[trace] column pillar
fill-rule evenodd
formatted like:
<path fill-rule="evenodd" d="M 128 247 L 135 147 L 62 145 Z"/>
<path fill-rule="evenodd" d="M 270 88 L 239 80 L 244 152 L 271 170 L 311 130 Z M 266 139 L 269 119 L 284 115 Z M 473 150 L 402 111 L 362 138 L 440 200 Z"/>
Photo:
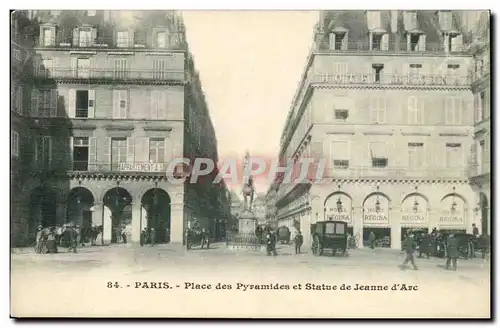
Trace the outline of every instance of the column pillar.
<path fill-rule="evenodd" d="M 171 243 L 183 243 L 184 225 L 184 207 L 182 203 L 171 204 L 171 229 L 170 227 L 171 235 Z"/>
<path fill-rule="evenodd" d="M 358 240 L 359 246 L 359 248 L 363 248 L 363 212 L 361 207 L 353 207 L 352 212 L 353 233 L 354 236 L 359 236 Z"/>
<path fill-rule="evenodd" d="M 140 202 L 136 202 L 131 204 L 132 208 L 132 221 L 131 242 L 134 243 L 139 243 L 140 241 L 141 227 L 141 204 Z"/>
<path fill-rule="evenodd" d="M 390 227 L 391 248 L 400 250 L 402 245 L 401 244 L 401 227 L 400 220 L 401 212 L 399 208 L 397 209 L 390 209 L 389 211 L 390 215 L 389 219 Z"/>

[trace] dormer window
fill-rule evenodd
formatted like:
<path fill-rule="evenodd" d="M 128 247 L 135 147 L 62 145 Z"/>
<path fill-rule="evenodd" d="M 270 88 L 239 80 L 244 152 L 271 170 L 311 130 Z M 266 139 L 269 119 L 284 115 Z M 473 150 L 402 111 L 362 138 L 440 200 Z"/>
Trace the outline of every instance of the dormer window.
<path fill-rule="evenodd" d="M 330 50 L 348 50 L 348 30 L 344 28 L 340 27 L 338 27 L 333 29 L 329 36 Z"/>
<path fill-rule="evenodd" d="M 96 10 L 87 10 L 86 15 L 90 17 L 96 16 Z"/>
<path fill-rule="evenodd" d="M 452 31 L 444 32 L 443 34 L 444 44 L 444 48 L 446 52 L 456 52 L 463 51 L 463 40 L 462 35 L 459 31 L 451 30 Z"/>
<path fill-rule="evenodd" d="M 167 35 L 166 31 L 160 31 L 162 32 L 158 32 L 156 36 L 157 46 L 159 48 L 166 48 L 167 46 Z"/>
<path fill-rule="evenodd" d="M 133 45 L 133 31 L 131 30 L 120 30 L 116 32 L 116 43 L 117 47 L 122 48 L 124 48 L 129 47 Z"/>
<path fill-rule="evenodd" d="M 426 37 L 424 33 L 423 35 L 423 32 L 419 30 L 413 30 L 407 32 L 407 51 L 417 52 L 421 52 L 426 50 Z"/>
<path fill-rule="evenodd" d="M 49 25 L 45 26 L 41 26 L 40 29 L 40 45 L 43 46 L 47 47 L 54 46 L 55 44 L 55 26 L 52 26 Z"/>
<path fill-rule="evenodd" d="M 97 33 L 96 29 L 91 26 L 84 26 L 77 28 L 73 29 L 73 46 L 82 47 L 90 47 L 94 45 L 96 37 L 97 37 Z"/>
<path fill-rule="evenodd" d="M 439 11 L 438 15 L 439 17 L 439 24 L 441 28 L 442 31 L 448 31 L 452 29 L 452 12 L 450 11 Z"/>

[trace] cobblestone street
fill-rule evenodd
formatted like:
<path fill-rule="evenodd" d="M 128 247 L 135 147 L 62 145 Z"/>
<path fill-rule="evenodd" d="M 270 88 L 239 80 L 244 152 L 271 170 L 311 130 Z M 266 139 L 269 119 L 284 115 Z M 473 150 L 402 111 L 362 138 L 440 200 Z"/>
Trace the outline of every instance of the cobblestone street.
<path fill-rule="evenodd" d="M 317 257 L 307 252 L 295 256 L 292 246 L 279 246 L 277 257 L 269 257 L 260 252 L 239 252 L 227 250 L 224 243 L 217 243 L 208 250 L 194 249 L 188 252 L 182 245 L 160 245 L 155 247 L 127 245 L 80 248 L 78 254 L 62 253 L 58 254 L 36 255 L 29 250 L 15 251 L 12 257 L 13 314 L 48 315 L 65 311 L 74 315 L 91 313 L 96 316 L 108 314 L 111 307 L 116 315 L 139 314 L 147 316 L 181 315 L 201 308 L 199 315 L 216 316 L 228 315 L 227 304 L 247 304 L 241 308 L 241 316 L 255 309 L 248 308 L 248 297 L 252 297 L 252 306 L 258 306 L 264 316 L 280 316 L 289 313 L 304 314 L 304 306 L 312 316 L 359 316 L 358 310 L 362 307 L 364 316 L 416 316 L 421 315 L 442 317 L 453 316 L 487 316 L 489 312 L 490 288 L 489 263 L 481 259 L 460 260 L 458 271 L 445 271 L 443 259 L 418 259 L 419 270 L 402 270 L 398 267 L 405 257 L 399 251 L 379 249 L 375 250 L 363 249 L 351 251 L 347 257 L 326 255 Z M 306 290 L 306 283 L 334 285 L 348 284 L 375 285 L 391 287 L 396 284 L 419 287 L 417 291 L 358 291 Z M 236 289 L 237 284 L 288 284 L 292 290 L 275 293 L 259 290 L 244 291 Z M 143 282 L 168 282 L 172 288 L 169 292 L 144 288 Z M 200 293 L 190 288 L 185 289 L 185 283 L 212 285 L 211 289 Z M 47 297 L 32 297 L 54 292 L 58 293 L 53 306 L 48 307 Z M 214 300 L 213 295 L 226 306 L 208 309 L 204 306 Z M 231 290 L 215 290 L 218 282 L 234 286 Z M 148 306 L 144 308 L 134 302 L 134 294 L 141 300 L 148 300 Z M 254 304 L 255 293 L 267 293 L 258 304 Z M 106 312 L 99 312 L 99 303 L 106 300 Z M 120 288 L 107 288 L 107 282 L 118 283 Z M 301 284 L 301 290 L 293 290 L 292 285 Z M 330 297 L 320 293 L 335 293 Z M 141 283 L 140 288 L 135 288 L 137 283 Z M 123 298 L 131 300 L 124 303 Z"/>

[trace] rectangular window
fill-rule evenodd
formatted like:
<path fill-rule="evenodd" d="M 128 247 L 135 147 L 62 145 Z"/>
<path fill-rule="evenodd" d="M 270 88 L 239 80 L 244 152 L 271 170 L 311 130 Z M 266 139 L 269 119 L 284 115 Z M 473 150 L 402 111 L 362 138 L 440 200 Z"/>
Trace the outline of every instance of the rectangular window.
<path fill-rule="evenodd" d="M 408 124 L 424 124 L 424 107 L 425 99 L 424 99 L 417 97 L 413 97 L 413 96 L 408 98 Z"/>
<path fill-rule="evenodd" d="M 24 114 L 23 113 L 23 89 L 21 86 L 17 86 L 16 88 L 15 95 L 16 93 L 15 102 L 15 107 L 16 105 L 15 111 L 20 115 Z"/>
<path fill-rule="evenodd" d="M 380 83 L 381 82 L 382 72 L 384 68 L 384 65 L 382 64 L 372 64 L 373 82 L 378 83 Z"/>
<path fill-rule="evenodd" d="M 11 133 L 11 156 L 18 157 L 19 157 L 20 149 L 20 141 L 19 134 L 15 131 L 12 130 Z"/>
<path fill-rule="evenodd" d="M 165 161 L 165 139 L 163 138 L 151 138 L 149 141 L 149 162 L 152 163 L 164 163 Z"/>
<path fill-rule="evenodd" d="M 117 79 L 126 79 L 128 75 L 128 71 L 127 67 L 128 67 L 127 59 L 115 59 L 114 62 L 114 78 Z"/>
<path fill-rule="evenodd" d="M 459 167 L 463 166 L 463 159 L 462 148 L 460 143 L 447 143 L 446 146 L 446 167 Z"/>
<path fill-rule="evenodd" d="M 21 51 L 18 49 L 13 49 L 13 58 L 15 62 L 20 62 L 21 60 Z"/>
<path fill-rule="evenodd" d="M 43 58 L 39 67 L 38 68 L 38 74 L 48 78 L 50 78 L 54 76 L 54 60 L 51 58 Z"/>
<path fill-rule="evenodd" d="M 36 138 L 35 147 L 35 157 L 36 167 L 44 169 L 49 169 L 51 165 L 52 151 L 52 138 L 49 136 L 45 136 Z"/>
<path fill-rule="evenodd" d="M 90 72 L 90 59 L 88 58 L 78 58 L 77 61 L 77 74 L 78 78 L 89 78 Z"/>
<path fill-rule="evenodd" d="M 153 60 L 153 79 L 158 80 L 164 80 L 166 77 L 165 65 L 165 61 L 164 60 L 160 60 L 157 59 Z"/>
<path fill-rule="evenodd" d="M 127 139 L 125 138 L 112 138 L 111 141 L 111 156 L 112 170 L 115 171 L 119 171 L 121 163 L 126 163 L 127 161 Z"/>
<path fill-rule="evenodd" d="M 52 28 L 43 28 L 43 46 L 53 46 L 55 42 Z"/>
<path fill-rule="evenodd" d="M 409 67 L 409 81 L 410 83 L 415 82 L 419 83 L 421 79 L 422 78 L 420 78 L 423 72 L 422 69 L 422 64 L 410 64 Z"/>
<path fill-rule="evenodd" d="M 385 123 L 386 119 L 386 99 L 381 96 L 372 96 L 370 100 L 370 117 L 371 123 Z"/>
<path fill-rule="evenodd" d="M 89 137 L 73 137 L 73 171 L 88 171 L 89 155 Z"/>
<path fill-rule="evenodd" d="M 421 169 L 425 164 L 425 158 L 424 147 L 423 143 L 408 143 L 408 163 L 410 168 L 415 169 Z"/>
<path fill-rule="evenodd" d="M 75 117 L 78 118 L 84 118 L 88 117 L 89 101 L 89 94 L 88 90 L 77 90 L 76 93 L 76 113 Z"/>
<path fill-rule="evenodd" d="M 370 152 L 372 163 L 372 167 L 377 168 L 384 168 L 388 166 L 388 159 L 387 146 L 385 142 L 371 142 L 370 145 Z"/>
<path fill-rule="evenodd" d="M 157 46 L 159 48 L 166 48 L 167 46 L 167 33 L 165 32 L 158 32 L 156 36 Z"/>
<path fill-rule="evenodd" d="M 462 124 L 462 99 L 459 97 L 448 97 L 446 98 L 445 113 L 445 123 L 448 124 L 452 125 L 457 124 Z"/>
<path fill-rule="evenodd" d="M 118 31 L 117 34 L 117 47 L 120 47 L 125 48 L 129 46 L 130 40 L 130 35 L 129 31 Z"/>
<path fill-rule="evenodd" d="M 484 91 L 480 93 L 480 115 L 479 117 L 480 121 L 484 120 L 486 117 L 485 113 L 487 108 L 486 97 L 485 98 L 485 93 Z"/>
<path fill-rule="evenodd" d="M 334 169 L 347 169 L 349 166 L 350 155 L 349 142 L 347 141 L 332 141 L 330 145 L 330 154 Z"/>
<path fill-rule="evenodd" d="M 38 113 L 39 117 L 50 117 L 51 103 L 51 94 L 52 94 L 50 90 L 40 90 L 39 93 L 40 96 L 39 103 Z"/>
<path fill-rule="evenodd" d="M 92 32 L 91 28 L 80 28 L 79 31 L 79 46 L 82 47 L 87 47 L 91 46 L 94 40 L 92 40 Z"/>
<path fill-rule="evenodd" d="M 347 120 L 348 116 L 348 110 L 346 109 L 335 109 L 335 119 L 338 120 Z"/>

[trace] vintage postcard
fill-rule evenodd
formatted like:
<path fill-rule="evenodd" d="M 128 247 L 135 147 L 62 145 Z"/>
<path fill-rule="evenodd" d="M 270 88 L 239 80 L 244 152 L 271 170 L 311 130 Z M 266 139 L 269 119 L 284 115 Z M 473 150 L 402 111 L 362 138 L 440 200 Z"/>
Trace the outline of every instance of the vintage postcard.
<path fill-rule="evenodd" d="M 242 318 L 487 318 L 491 317 L 490 280 L 491 191 L 490 11 L 443 10 L 204 11 L 158 10 L 15 10 L 10 13 L 10 134 L 11 317 L 45 317 Z"/>

